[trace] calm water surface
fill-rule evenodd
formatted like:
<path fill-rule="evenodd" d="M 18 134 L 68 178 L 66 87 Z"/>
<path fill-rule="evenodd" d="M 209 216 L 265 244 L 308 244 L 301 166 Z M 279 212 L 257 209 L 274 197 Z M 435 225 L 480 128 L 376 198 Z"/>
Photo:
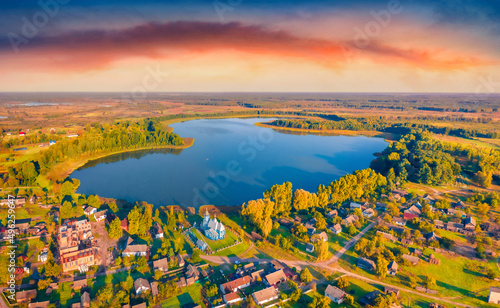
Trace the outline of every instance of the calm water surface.
<path fill-rule="evenodd" d="M 374 158 L 373 154 L 384 150 L 388 144 L 381 138 L 336 136 L 296 135 L 281 133 L 271 129 L 254 126 L 256 122 L 269 121 L 261 119 L 218 119 L 214 120 L 195 120 L 171 125 L 176 133 L 183 137 L 194 137 L 195 141 L 192 147 L 182 150 L 146 150 L 114 155 L 91 162 L 72 173 L 71 177 L 79 179 L 82 183 L 77 192 L 133 201 L 145 201 L 159 206 L 177 204 L 187 206 L 198 206 L 203 204 L 226 205 L 239 205 L 246 201 L 262 197 L 263 192 L 275 184 L 290 181 L 294 189 L 300 188 L 315 192 L 319 184 L 327 184 L 340 177 L 355 170 L 367 168 Z"/>

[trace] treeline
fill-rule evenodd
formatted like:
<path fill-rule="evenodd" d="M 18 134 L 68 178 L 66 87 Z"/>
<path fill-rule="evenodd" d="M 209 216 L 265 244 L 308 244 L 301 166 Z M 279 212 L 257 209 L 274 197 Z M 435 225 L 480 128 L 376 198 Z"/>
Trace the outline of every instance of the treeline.
<path fill-rule="evenodd" d="M 38 162 L 41 172 L 45 173 L 55 164 L 83 154 L 95 154 L 103 152 L 115 151 L 145 147 L 170 145 L 179 146 L 184 144 L 183 139 L 176 134 L 157 127 L 157 122 L 149 120 L 136 123 L 126 122 L 112 125 L 104 124 L 95 124 L 92 126 L 88 125 L 85 129 L 85 133 L 78 138 L 62 140 L 41 153 Z"/>
<path fill-rule="evenodd" d="M 405 135 L 398 142 L 394 142 L 389 145 L 378 159 L 372 162 L 371 167 L 380 172 L 387 175 L 389 181 L 404 183 L 410 181 L 428 185 L 438 185 L 446 183 L 454 183 L 457 175 L 461 173 L 461 167 L 450 154 L 444 151 L 440 142 L 432 139 L 428 133 L 418 132 L 417 133 Z"/>
<path fill-rule="evenodd" d="M 270 125 L 281 127 L 302 129 L 319 130 L 327 131 L 330 130 L 346 130 L 361 131 L 361 130 L 386 132 L 400 134 L 407 134 L 416 129 L 426 130 L 434 133 L 459 137 L 468 138 L 478 137 L 495 139 L 500 138 L 500 132 L 472 129 L 456 128 L 437 126 L 431 124 L 415 123 L 412 118 L 404 122 L 392 122 L 380 117 L 367 117 L 365 118 L 350 118 L 341 120 L 325 121 L 295 120 L 276 120 L 270 123 Z"/>
<path fill-rule="evenodd" d="M 317 192 L 313 193 L 300 189 L 292 191 L 292 184 L 288 182 L 278 185 L 272 186 L 270 190 L 264 192 L 264 199 L 252 200 L 242 206 L 241 213 L 245 220 L 256 227 L 265 238 L 269 234 L 273 226 L 272 219 L 279 217 L 289 217 L 293 212 L 297 213 L 300 211 L 314 211 L 320 208 L 324 210 L 333 207 L 338 207 L 344 202 L 348 200 L 358 200 L 363 197 L 372 197 L 386 192 L 387 186 L 387 181 L 385 177 L 378 173 L 370 169 L 356 171 L 352 174 L 344 176 L 327 186 L 319 185 Z"/>
<path fill-rule="evenodd" d="M 500 176 L 500 151 L 493 149 L 472 147 L 468 145 L 441 141 L 433 139 L 428 132 L 417 131 L 404 136 L 397 142 L 391 143 L 378 159 L 372 162 L 371 167 L 387 176 L 388 181 L 396 183 L 410 181 L 428 185 L 437 185 L 456 182 L 456 178 L 462 171 L 468 174 L 481 186 L 486 188 L 491 185 L 493 176 Z"/>
<path fill-rule="evenodd" d="M 1 146 L 5 149 L 8 149 L 14 146 L 23 145 L 42 143 L 47 143 L 52 140 L 57 141 L 62 140 L 63 137 L 59 135 L 41 133 L 43 132 L 39 131 L 35 134 L 29 134 L 23 137 L 13 137 L 3 141 Z M 17 131 L 12 133 L 16 135 L 19 133 Z"/>

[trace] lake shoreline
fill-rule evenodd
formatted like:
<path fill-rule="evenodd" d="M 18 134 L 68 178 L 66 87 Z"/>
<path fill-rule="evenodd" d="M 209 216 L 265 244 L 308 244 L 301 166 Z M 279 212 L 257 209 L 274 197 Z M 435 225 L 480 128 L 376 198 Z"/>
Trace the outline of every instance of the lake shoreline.
<path fill-rule="evenodd" d="M 134 152 L 143 150 L 166 149 L 177 149 L 181 150 L 186 149 L 194 145 L 195 138 L 186 137 L 181 139 L 184 141 L 184 145 L 178 146 L 170 145 L 145 147 L 129 149 L 123 149 L 123 150 L 101 153 L 87 157 L 79 157 L 78 159 L 71 161 L 66 161 L 57 165 L 52 168 L 46 176 L 45 176 L 47 180 L 56 178 L 57 179 L 64 179 L 68 177 L 76 170 L 82 167 L 88 163 L 95 160 L 122 153 Z"/>

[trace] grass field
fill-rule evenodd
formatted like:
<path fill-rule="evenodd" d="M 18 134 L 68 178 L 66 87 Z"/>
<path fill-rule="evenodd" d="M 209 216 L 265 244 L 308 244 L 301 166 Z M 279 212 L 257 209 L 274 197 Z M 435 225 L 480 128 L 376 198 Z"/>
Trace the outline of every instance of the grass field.
<path fill-rule="evenodd" d="M 161 303 L 161 307 L 168 308 L 180 308 L 185 306 L 189 304 L 200 304 L 204 308 L 201 297 L 201 292 L 202 286 L 197 283 L 187 287 L 182 290 L 185 292 L 175 297 L 170 298 L 165 301 Z"/>
<path fill-rule="evenodd" d="M 225 237 L 224 239 L 215 241 L 207 238 L 197 229 L 193 228 L 193 232 L 198 238 L 202 238 L 210 247 L 214 252 L 225 247 L 227 247 L 237 242 L 238 240 L 237 236 L 230 231 L 226 229 Z"/>

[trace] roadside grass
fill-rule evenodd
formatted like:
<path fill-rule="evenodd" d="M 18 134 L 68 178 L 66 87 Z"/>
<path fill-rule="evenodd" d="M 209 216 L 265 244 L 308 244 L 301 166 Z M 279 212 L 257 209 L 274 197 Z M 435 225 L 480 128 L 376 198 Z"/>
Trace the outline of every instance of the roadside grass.
<path fill-rule="evenodd" d="M 203 306 L 205 305 L 202 302 L 201 296 L 201 292 L 202 286 L 197 283 L 187 287 L 183 289 L 184 293 L 166 300 L 161 303 L 161 307 L 168 308 L 180 308 L 190 304 L 199 304 Z"/>

